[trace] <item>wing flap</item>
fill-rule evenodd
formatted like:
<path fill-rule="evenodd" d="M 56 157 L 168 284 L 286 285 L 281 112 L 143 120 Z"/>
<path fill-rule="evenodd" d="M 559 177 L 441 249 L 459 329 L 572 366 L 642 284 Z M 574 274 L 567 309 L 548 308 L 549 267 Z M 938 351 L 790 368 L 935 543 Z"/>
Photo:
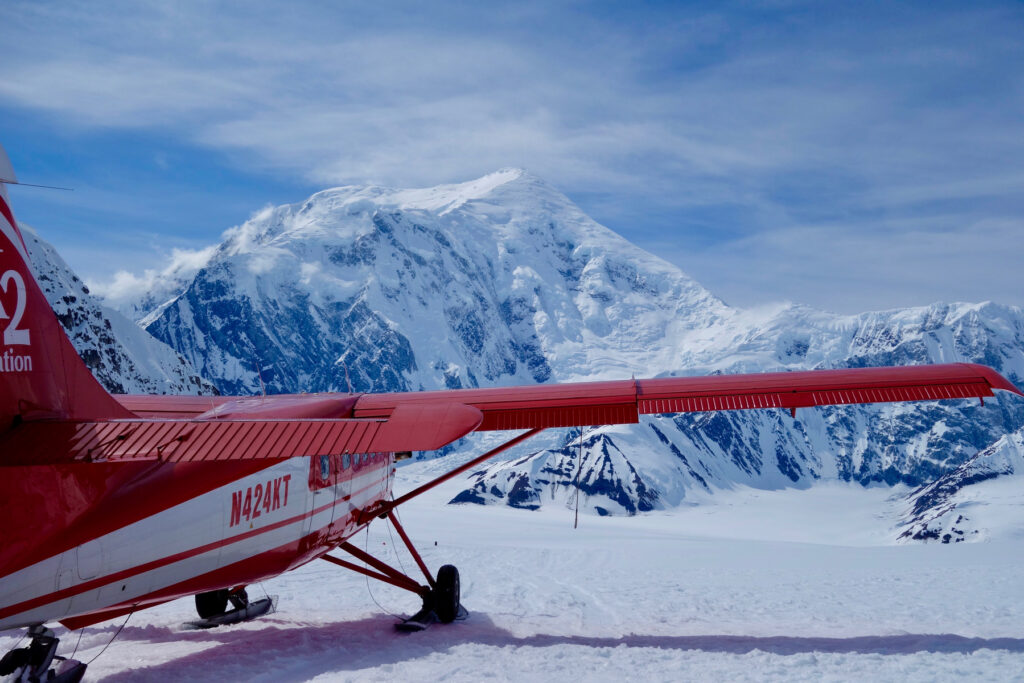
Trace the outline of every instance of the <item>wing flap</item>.
<path fill-rule="evenodd" d="M 431 404 L 410 404 L 398 406 L 369 443 L 371 452 L 389 452 L 419 450 L 436 450 L 462 437 L 478 428 L 483 418 L 481 410 L 460 403 L 446 402 Z"/>
<path fill-rule="evenodd" d="M 896 402 L 976 398 L 993 396 L 990 385 L 983 383 L 970 384 L 944 385 L 914 387 L 854 389 L 738 394 L 730 394 L 649 399 L 640 397 L 638 404 L 640 414 L 657 414 L 769 408 L 797 408 L 832 405 L 886 402 Z"/>
<path fill-rule="evenodd" d="M 619 381 L 540 385 L 479 389 L 363 395 L 358 399 L 353 412 L 354 417 L 387 417 L 400 406 L 455 402 L 480 410 L 483 418 L 476 431 L 548 428 L 598 424 L 636 423 L 638 419 L 636 382 L 631 380 Z"/>
<path fill-rule="evenodd" d="M 981 398 L 993 396 L 993 388 L 1022 393 L 997 373 L 986 367 L 972 364 L 946 364 L 942 365 L 831 370 L 642 380 L 638 382 L 638 409 L 641 414 L 649 414 L 768 408 L 788 409 L 843 404 Z"/>
<path fill-rule="evenodd" d="M 488 409 L 483 412 L 484 418 L 478 429 L 482 431 L 491 430 L 510 430 L 567 427 L 586 425 L 613 424 L 631 424 L 640 421 L 635 400 L 626 403 L 616 403 L 603 405 L 526 407 L 499 409 Z"/>

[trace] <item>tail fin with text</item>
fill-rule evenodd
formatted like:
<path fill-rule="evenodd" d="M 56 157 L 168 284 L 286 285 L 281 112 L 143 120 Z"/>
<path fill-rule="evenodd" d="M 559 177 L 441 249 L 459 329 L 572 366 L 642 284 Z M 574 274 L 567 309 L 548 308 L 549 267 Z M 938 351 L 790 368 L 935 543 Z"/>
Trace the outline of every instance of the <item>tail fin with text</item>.
<path fill-rule="evenodd" d="M 0 435 L 21 421 L 44 419 L 97 419 L 129 417 L 129 413 L 98 383 L 73 347 L 30 270 L 28 251 L 10 207 L 6 184 L 18 183 L 6 154 L 0 146 Z"/>

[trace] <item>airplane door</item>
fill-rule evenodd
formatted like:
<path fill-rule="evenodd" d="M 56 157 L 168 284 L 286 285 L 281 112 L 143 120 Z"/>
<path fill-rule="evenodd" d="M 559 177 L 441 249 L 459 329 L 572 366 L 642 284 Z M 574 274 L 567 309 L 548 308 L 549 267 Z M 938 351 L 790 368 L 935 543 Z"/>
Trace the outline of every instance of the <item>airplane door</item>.
<path fill-rule="evenodd" d="M 79 545 L 76 549 L 76 561 L 78 577 L 82 580 L 86 580 L 94 578 L 100 573 L 102 567 L 103 557 L 101 542 L 98 538 Z"/>
<path fill-rule="evenodd" d="M 312 502 L 311 507 L 312 514 L 307 518 L 305 534 L 314 534 L 325 526 L 324 522 L 325 516 L 322 509 L 333 493 L 333 484 L 331 475 L 330 456 L 311 456 L 310 460 L 309 479 L 308 483 Z"/>
<path fill-rule="evenodd" d="M 335 497 L 336 503 L 333 509 L 331 536 L 332 541 L 339 541 L 345 534 L 345 528 L 350 518 L 348 497 L 351 491 L 351 479 L 350 475 L 351 459 L 348 454 L 331 456 L 335 485 Z"/>
<path fill-rule="evenodd" d="M 313 514 L 308 518 L 305 533 L 314 535 L 312 541 L 314 545 L 324 544 L 333 531 L 333 523 L 343 514 L 336 503 L 340 495 L 339 490 L 345 486 L 339 483 L 342 455 L 323 455 L 310 457 L 309 488 L 311 492 Z"/>

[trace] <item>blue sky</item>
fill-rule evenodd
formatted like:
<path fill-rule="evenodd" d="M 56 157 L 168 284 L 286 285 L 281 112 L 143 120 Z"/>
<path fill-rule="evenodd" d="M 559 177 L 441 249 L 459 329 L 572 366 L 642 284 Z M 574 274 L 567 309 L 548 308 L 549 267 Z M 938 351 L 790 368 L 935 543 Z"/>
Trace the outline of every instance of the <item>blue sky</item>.
<path fill-rule="evenodd" d="M 177 250 L 200 249 L 268 203 L 295 202 L 326 186 L 369 182 L 412 187 L 467 180 L 506 166 L 523 166 L 561 189 L 601 223 L 676 264 L 729 303 L 747 306 L 788 299 L 843 313 L 960 300 L 1024 304 L 1020 266 L 1024 235 L 1024 6 L 1019 3 L 579 2 L 460 3 L 60 2 L 6 0 L 0 19 L 0 137 L 22 181 L 73 187 L 73 192 L 11 188 L 17 217 L 36 227 L 88 282 L 108 282 L 116 271 L 163 267 Z"/>

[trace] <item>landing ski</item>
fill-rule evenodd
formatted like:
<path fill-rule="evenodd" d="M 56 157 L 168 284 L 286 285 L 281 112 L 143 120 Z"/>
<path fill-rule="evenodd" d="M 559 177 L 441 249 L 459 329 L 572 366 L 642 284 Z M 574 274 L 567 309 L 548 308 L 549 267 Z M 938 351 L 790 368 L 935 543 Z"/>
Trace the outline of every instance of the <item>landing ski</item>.
<path fill-rule="evenodd" d="M 187 622 L 183 625 L 187 629 L 208 629 L 248 621 L 272 613 L 276 610 L 277 596 L 252 601 L 241 607 L 213 617 Z"/>
<path fill-rule="evenodd" d="M 424 608 L 412 616 L 400 622 L 395 625 L 396 630 L 400 632 L 407 633 L 419 632 L 428 628 L 432 625 L 441 621 L 434 611 L 428 608 Z M 469 612 L 460 603 L 455 621 L 462 621 L 468 618 Z"/>

